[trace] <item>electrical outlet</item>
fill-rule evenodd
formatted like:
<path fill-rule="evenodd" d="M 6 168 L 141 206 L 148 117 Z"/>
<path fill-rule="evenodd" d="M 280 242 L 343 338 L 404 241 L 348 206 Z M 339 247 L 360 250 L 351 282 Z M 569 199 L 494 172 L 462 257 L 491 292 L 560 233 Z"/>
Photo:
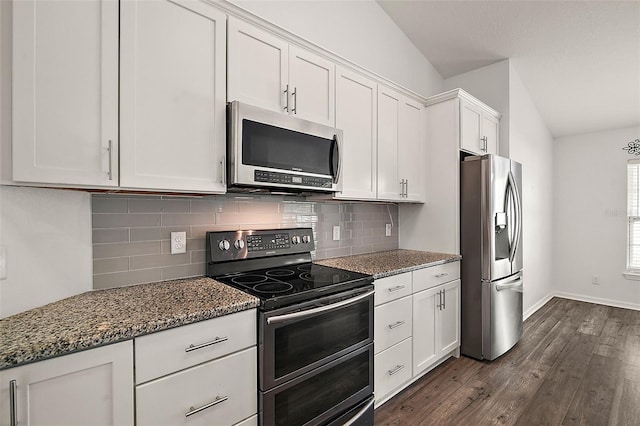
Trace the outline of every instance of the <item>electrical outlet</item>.
<path fill-rule="evenodd" d="M 600 285 L 599 276 L 595 275 L 593 275 L 592 278 L 592 284 L 595 285 Z"/>
<path fill-rule="evenodd" d="M 171 254 L 177 254 L 186 253 L 186 232 L 171 232 Z"/>
<path fill-rule="evenodd" d="M 385 235 L 387 236 L 391 236 L 392 232 L 392 225 L 390 224 L 386 224 L 385 229 Z"/>
<path fill-rule="evenodd" d="M 333 226 L 333 240 L 336 241 L 340 240 L 340 226 Z"/>

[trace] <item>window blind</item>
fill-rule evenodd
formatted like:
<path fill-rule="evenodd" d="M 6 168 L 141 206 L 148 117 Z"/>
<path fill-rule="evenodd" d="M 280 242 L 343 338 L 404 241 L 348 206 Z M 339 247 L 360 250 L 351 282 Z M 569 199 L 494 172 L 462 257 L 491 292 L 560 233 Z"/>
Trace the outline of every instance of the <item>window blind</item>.
<path fill-rule="evenodd" d="M 627 169 L 627 204 L 628 214 L 628 249 L 627 270 L 633 270 L 640 271 L 640 160 L 628 160 Z"/>

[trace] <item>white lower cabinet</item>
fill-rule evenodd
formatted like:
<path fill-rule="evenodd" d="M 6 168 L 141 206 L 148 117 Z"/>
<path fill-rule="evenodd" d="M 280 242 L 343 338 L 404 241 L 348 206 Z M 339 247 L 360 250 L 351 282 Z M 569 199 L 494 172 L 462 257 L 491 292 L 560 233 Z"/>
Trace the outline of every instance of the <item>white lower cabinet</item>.
<path fill-rule="evenodd" d="M 456 355 L 460 342 L 460 262 L 456 261 L 380 279 L 375 281 L 376 299 L 374 336 L 375 360 L 375 388 L 376 406 L 380 405 L 449 356 Z"/>
<path fill-rule="evenodd" d="M 412 377 L 411 359 L 412 355 L 411 351 L 412 343 L 412 338 L 407 339 L 376 355 L 374 361 L 375 369 L 374 378 L 376 402 L 380 401 L 409 382 Z"/>
<path fill-rule="evenodd" d="M 257 412 L 256 380 L 257 376 L 257 348 L 253 347 L 243 351 L 137 386 L 136 391 L 136 424 L 141 426 L 148 425 L 158 426 L 163 425 L 188 425 L 234 424 L 250 417 Z"/>
<path fill-rule="evenodd" d="M 24 425 L 134 425 L 133 373 L 133 343 L 131 340 L 0 371 L 0 424 L 5 425 L 15 424 Z M 16 417 L 12 424 L 9 406 L 13 398 L 17 409 Z"/>
<path fill-rule="evenodd" d="M 252 309 L 140 337 L 135 339 L 136 379 L 136 422 L 137 426 L 182 425 L 232 425 L 237 424 L 250 425 L 257 413 L 257 379 L 256 310 Z"/>

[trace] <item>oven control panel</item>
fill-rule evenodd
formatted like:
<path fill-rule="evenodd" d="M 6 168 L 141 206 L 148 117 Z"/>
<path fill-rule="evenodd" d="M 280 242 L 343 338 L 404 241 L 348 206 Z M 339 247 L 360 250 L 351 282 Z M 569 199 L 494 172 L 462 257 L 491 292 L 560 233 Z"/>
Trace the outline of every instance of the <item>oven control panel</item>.
<path fill-rule="evenodd" d="M 207 262 L 220 262 L 243 259 L 312 252 L 315 248 L 312 228 L 291 228 L 289 229 L 265 230 L 250 230 L 207 232 L 206 238 Z"/>

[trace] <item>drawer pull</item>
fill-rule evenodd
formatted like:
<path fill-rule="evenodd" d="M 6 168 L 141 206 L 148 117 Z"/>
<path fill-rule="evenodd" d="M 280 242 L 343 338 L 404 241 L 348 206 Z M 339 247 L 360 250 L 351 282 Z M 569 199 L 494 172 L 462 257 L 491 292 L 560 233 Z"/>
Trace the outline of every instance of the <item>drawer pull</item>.
<path fill-rule="evenodd" d="M 188 345 L 190 346 L 185 349 L 185 352 L 190 352 L 196 350 L 219 343 L 223 342 L 228 340 L 228 337 L 224 336 L 226 337 L 217 337 L 213 340 L 208 342 L 196 345 L 192 344 Z"/>
<path fill-rule="evenodd" d="M 396 367 L 391 370 L 388 370 L 388 375 L 391 376 L 397 373 L 405 368 L 405 366 L 403 365 L 397 365 Z"/>
<path fill-rule="evenodd" d="M 406 323 L 404 322 L 406 321 L 397 321 L 397 322 L 393 324 L 389 324 L 388 327 L 390 329 L 394 329 Z"/>
<path fill-rule="evenodd" d="M 9 383 L 9 400 L 10 422 L 10 426 L 17 426 L 18 423 L 17 418 L 17 381 L 12 379 Z"/>
<path fill-rule="evenodd" d="M 228 396 L 222 397 L 216 396 L 215 400 L 209 403 L 197 408 L 195 408 L 192 406 L 190 407 L 188 412 L 186 414 L 185 412 L 185 417 L 188 417 L 195 414 L 228 400 Z"/>
<path fill-rule="evenodd" d="M 447 273 L 439 273 L 441 274 L 436 274 L 435 276 L 436 278 L 440 278 L 450 275 Z"/>
<path fill-rule="evenodd" d="M 405 288 L 405 285 L 399 285 L 394 287 L 388 288 L 389 293 L 390 292 L 394 292 Z"/>

